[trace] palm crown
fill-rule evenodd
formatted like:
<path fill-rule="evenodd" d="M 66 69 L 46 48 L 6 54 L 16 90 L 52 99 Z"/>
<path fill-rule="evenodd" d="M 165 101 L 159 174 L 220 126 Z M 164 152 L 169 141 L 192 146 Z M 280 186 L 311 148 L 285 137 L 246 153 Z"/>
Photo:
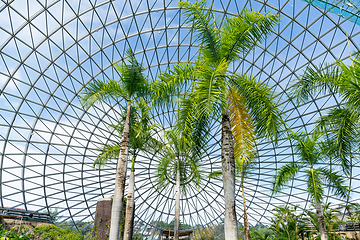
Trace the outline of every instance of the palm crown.
<path fill-rule="evenodd" d="M 345 180 L 339 171 L 328 169 L 327 164 L 328 160 L 324 150 L 324 145 L 320 140 L 321 135 L 316 132 L 309 136 L 304 133 L 292 133 L 291 139 L 293 140 L 293 145 L 298 158 L 296 162 L 287 163 L 279 169 L 274 177 L 273 190 L 274 194 L 280 192 L 287 183 L 289 181 L 294 178 L 297 173 L 303 171 L 305 175 L 305 180 L 307 183 L 307 189 L 311 199 L 315 203 L 321 203 L 324 192 L 324 187 L 328 186 L 329 190 L 335 195 L 342 198 L 347 197 L 349 193 L 347 188 L 345 186 Z"/>
<path fill-rule="evenodd" d="M 269 35 L 279 20 L 279 16 L 268 14 L 262 14 L 252 11 L 246 11 L 241 15 L 226 19 L 222 23 L 216 19 L 214 13 L 206 8 L 206 1 L 198 1 L 193 4 L 185 1 L 178 4 L 185 8 L 186 22 L 192 24 L 192 29 L 202 41 L 195 62 L 180 63 L 173 66 L 169 72 L 164 72 L 159 76 L 160 80 L 154 83 L 154 102 L 161 105 L 171 102 L 174 97 L 183 96 L 180 101 L 180 111 L 177 117 L 179 127 L 199 141 L 205 137 L 208 132 L 211 117 L 217 119 L 225 112 L 230 112 L 232 116 L 234 134 L 240 145 L 235 146 L 243 156 L 254 154 L 254 132 L 263 137 L 277 137 L 281 131 L 282 122 L 280 113 L 275 106 L 273 94 L 266 85 L 249 76 L 231 73 L 229 69 L 231 62 L 242 58 L 262 40 Z"/>
<path fill-rule="evenodd" d="M 317 122 L 316 131 L 327 132 L 327 143 L 328 154 L 333 157 L 333 160 L 341 164 L 345 173 L 349 175 L 354 159 L 354 151 L 358 149 L 358 140 L 360 125 L 359 119 L 360 115 L 360 56 L 356 56 L 352 61 L 350 66 L 345 65 L 342 61 L 337 61 L 336 64 L 327 66 L 317 66 L 313 67 L 309 66 L 301 77 L 297 79 L 292 89 L 291 96 L 300 103 L 305 102 L 312 96 L 319 94 L 323 94 L 334 93 L 339 94 L 342 102 L 341 106 L 334 107 L 325 115 L 319 118 Z"/>
<path fill-rule="evenodd" d="M 180 186 L 182 192 L 185 196 L 190 183 L 196 186 L 200 186 L 202 174 L 200 167 L 200 159 L 195 156 L 192 152 L 194 146 L 186 140 L 182 135 L 179 135 L 172 130 L 170 130 L 165 132 L 165 136 L 167 143 L 163 145 L 162 149 L 159 152 L 161 158 L 157 167 L 157 187 L 158 191 L 160 191 L 167 187 L 170 184 L 175 184 L 176 178 L 177 170 L 179 170 L 180 176 Z"/>

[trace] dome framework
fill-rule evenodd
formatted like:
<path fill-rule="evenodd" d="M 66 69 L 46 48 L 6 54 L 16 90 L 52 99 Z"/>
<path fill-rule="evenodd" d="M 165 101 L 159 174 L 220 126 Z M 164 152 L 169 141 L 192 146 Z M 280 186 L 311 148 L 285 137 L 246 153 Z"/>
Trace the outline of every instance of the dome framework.
<path fill-rule="evenodd" d="M 79 94 L 87 83 L 94 79 L 118 79 L 119 75 L 111 64 L 124 61 L 126 51 L 130 46 L 137 59 L 146 69 L 147 77 L 152 80 L 173 63 L 181 61 L 192 61 L 197 52 L 199 43 L 184 23 L 182 12 L 177 6 L 177 1 L 128 1 L 110 0 L 106 1 L 34 0 L 22 1 L 3 1 L 0 5 L 0 136 L 0 193 L 1 207 L 14 207 L 28 210 L 49 211 L 56 209 L 62 217 L 61 221 L 72 221 L 75 225 L 80 221 L 93 221 L 97 198 L 112 196 L 117 159 L 112 160 L 100 171 L 91 167 L 101 145 L 120 140 L 115 132 L 108 128 L 108 124 L 117 124 L 124 101 L 105 103 L 84 111 L 79 102 Z M 269 12 L 281 15 L 281 22 L 272 35 L 259 45 L 241 61 L 234 63 L 231 67 L 233 72 L 247 73 L 268 84 L 277 95 L 279 108 L 285 112 L 287 124 L 295 131 L 302 129 L 310 133 L 315 120 L 333 106 L 340 104 L 338 96 L 332 94 L 313 96 L 310 102 L 298 105 L 288 99 L 288 94 L 293 80 L 297 78 L 308 64 L 333 63 L 337 58 L 349 62 L 350 53 L 359 52 L 360 26 L 338 15 L 303 1 L 289 0 L 270 1 L 252 0 L 243 1 L 227 0 L 217 0 L 212 3 L 218 19 L 228 18 L 251 8 L 262 13 Z M 245 186 L 245 192 L 250 224 L 269 222 L 272 208 L 281 205 L 298 205 L 302 208 L 309 208 L 310 204 L 303 177 L 299 176 L 280 194 L 274 197 L 271 193 L 271 181 L 275 171 L 285 163 L 296 160 L 291 143 L 283 138 L 275 148 L 274 143 L 259 139 L 257 146 L 259 156 Z M 147 153 L 140 153 L 136 165 L 135 195 L 136 211 L 135 221 L 151 224 L 155 221 L 171 222 L 174 217 L 174 185 L 161 192 L 156 191 L 155 170 L 160 157 Z M 215 226 L 222 223 L 224 209 L 222 182 L 203 177 L 201 190 L 190 184 L 188 194 L 181 197 L 181 220 L 189 229 L 199 226 Z M 220 129 L 215 119 L 211 138 L 202 163 L 202 168 L 208 170 L 221 170 Z M 158 108 L 153 111 L 153 120 L 167 130 L 174 125 L 176 106 L 172 108 Z M 352 190 L 351 202 L 359 200 L 360 169 L 355 165 L 348 182 Z M 238 219 L 242 222 L 242 202 L 240 185 L 236 185 Z M 325 202 L 344 203 L 327 192 Z M 160 130 L 156 136 L 163 138 Z"/>

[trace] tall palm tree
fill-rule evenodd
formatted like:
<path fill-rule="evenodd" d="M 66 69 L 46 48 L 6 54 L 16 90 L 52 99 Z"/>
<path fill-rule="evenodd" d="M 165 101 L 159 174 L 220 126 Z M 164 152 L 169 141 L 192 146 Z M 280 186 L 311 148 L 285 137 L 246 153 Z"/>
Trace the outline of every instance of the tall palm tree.
<path fill-rule="evenodd" d="M 182 131 L 195 142 L 195 146 L 201 151 L 201 146 L 205 145 L 212 119 L 221 119 L 222 125 L 222 167 L 225 203 L 225 239 L 238 239 L 238 231 L 235 207 L 235 182 L 234 137 L 241 147 L 236 148 L 241 151 L 253 151 L 255 136 L 271 138 L 275 140 L 282 130 L 281 112 L 277 109 L 272 93 L 265 83 L 261 83 L 252 77 L 229 71 L 232 62 L 242 59 L 260 42 L 268 36 L 279 21 L 279 16 L 267 13 L 263 14 L 252 11 L 243 11 L 242 15 L 227 18 L 222 21 L 216 19 L 212 10 L 207 7 L 206 1 L 201 0 L 194 3 L 183 1 L 178 4 L 183 10 L 187 23 L 191 24 L 191 29 L 199 39 L 200 45 L 199 50 L 194 62 L 179 63 L 174 65 L 168 72 L 164 72 L 159 76 L 160 80 L 154 83 L 154 101 L 160 104 L 166 104 L 180 97 L 180 110 L 177 116 L 177 129 Z M 230 122 L 231 115 L 229 105 L 235 105 L 238 113 L 236 125 L 232 126 Z M 235 135 L 232 131 L 236 126 L 240 129 Z"/>
<path fill-rule="evenodd" d="M 357 150 L 358 146 L 360 125 L 360 90 L 360 54 L 352 60 L 350 65 L 348 66 L 343 62 L 339 60 L 333 65 L 308 66 L 305 72 L 296 80 L 292 90 L 291 96 L 299 103 L 307 102 L 311 98 L 321 94 L 339 94 L 342 105 L 334 107 L 326 114 L 321 117 L 317 124 L 318 131 L 326 131 L 329 145 L 328 152 L 333 158 L 333 159 L 341 164 L 345 173 L 349 174 L 353 164 L 354 150 Z"/>
<path fill-rule="evenodd" d="M 199 166 L 200 161 L 197 154 L 193 154 L 193 144 L 181 135 L 171 130 L 165 132 L 166 144 L 160 152 L 162 157 L 157 167 L 157 176 L 158 192 L 175 182 L 175 214 L 174 239 L 179 240 L 180 207 L 180 193 L 186 194 L 188 184 L 192 183 L 199 187 L 202 173 Z"/>
<path fill-rule="evenodd" d="M 298 161 L 285 164 L 276 173 L 273 180 L 273 193 L 279 193 L 285 186 L 288 182 L 294 178 L 296 174 L 302 171 L 304 172 L 307 184 L 307 190 L 314 205 L 315 204 L 319 230 L 321 240 L 326 240 L 328 239 L 321 202 L 323 198 L 325 188 L 328 187 L 331 192 L 336 196 L 343 198 L 348 197 L 349 191 L 345 185 L 345 178 L 339 173 L 341 172 L 328 169 L 327 166 L 328 161 L 327 156 L 323 142 L 321 142 L 321 134 L 318 132 L 314 132 L 310 135 L 306 135 L 305 133 L 296 134 L 298 133 L 292 133 L 291 138 L 295 151 L 299 158 Z"/>
<path fill-rule="evenodd" d="M 132 156 L 132 162 L 129 180 L 125 216 L 124 235 L 123 239 L 131 239 L 131 225 L 133 217 L 134 201 L 135 171 L 135 162 L 136 158 L 140 152 L 157 152 L 161 147 L 161 143 L 152 136 L 154 132 L 159 126 L 151 122 L 150 113 L 150 109 L 148 105 L 144 100 L 140 99 L 139 101 L 135 102 L 133 107 L 131 108 L 130 119 L 129 144 L 129 155 Z M 108 160 L 114 158 L 119 155 L 121 144 L 118 142 L 108 145 L 104 145 L 94 164 L 100 168 L 107 163 Z M 109 125 L 120 134 L 123 132 L 125 119 L 127 114 L 125 108 L 118 125 Z"/>
<path fill-rule="evenodd" d="M 127 52 L 129 64 L 120 64 L 115 63 L 114 66 L 120 74 L 120 80 L 109 79 L 105 81 L 97 80 L 92 81 L 85 87 L 81 93 L 80 101 L 85 108 L 88 108 L 96 103 L 108 101 L 109 102 L 113 101 L 118 102 L 122 99 L 127 100 L 127 106 L 126 110 L 127 114 L 122 135 L 121 144 L 116 171 L 114 195 L 113 200 L 111 214 L 111 220 L 109 240 L 118 240 L 119 236 L 119 231 L 124 194 L 126 174 L 126 167 L 128 151 L 130 114 L 131 108 L 131 102 L 135 99 L 146 96 L 147 92 L 147 80 L 143 73 L 144 69 L 142 67 L 137 61 L 130 49 Z"/>

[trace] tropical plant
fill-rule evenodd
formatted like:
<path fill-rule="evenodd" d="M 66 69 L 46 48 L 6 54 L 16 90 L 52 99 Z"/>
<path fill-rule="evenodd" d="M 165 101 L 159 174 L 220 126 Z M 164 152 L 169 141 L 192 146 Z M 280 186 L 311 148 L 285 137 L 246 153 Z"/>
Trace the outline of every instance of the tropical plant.
<path fill-rule="evenodd" d="M 250 232 L 250 239 L 253 240 L 271 240 L 273 239 L 272 235 L 272 231 L 270 229 L 266 228 L 262 228 L 260 229 L 254 230 Z"/>
<path fill-rule="evenodd" d="M 213 120 L 221 119 L 222 125 L 222 170 L 224 187 L 225 207 L 225 239 L 238 239 L 238 231 L 235 207 L 235 161 L 234 152 L 246 158 L 255 152 L 255 134 L 260 137 L 267 137 L 276 140 L 282 131 L 283 122 L 279 111 L 276 106 L 273 94 L 265 83 L 261 83 L 254 78 L 246 75 L 232 72 L 230 68 L 232 63 L 243 58 L 260 42 L 268 36 L 279 21 L 279 16 L 267 13 L 261 14 L 257 12 L 244 10 L 243 14 L 221 20 L 216 18 L 211 5 L 208 9 L 206 1 L 202 0 L 193 3 L 182 1 L 178 4 L 183 9 L 183 13 L 186 18 L 186 23 L 191 24 L 191 31 L 195 33 L 200 43 L 199 51 L 193 62 L 180 63 L 173 65 L 170 70 L 159 75 L 160 80 L 154 83 L 154 102 L 160 105 L 172 103 L 175 99 L 179 100 L 179 112 L 177 116 L 176 130 L 184 132 L 185 136 L 192 139 L 199 152 L 207 142 L 207 137 L 210 132 L 209 128 Z M 230 124 L 231 119 L 236 122 L 235 126 Z"/>
<path fill-rule="evenodd" d="M 322 205 L 322 207 L 326 229 L 328 230 L 327 235 L 329 240 L 342 240 L 341 236 L 337 231 L 340 225 L 344 223 L 344 222 L 339 219 L 339 217 L 341 213 L 339 210 L 333 209 L 330 207 L 331 203 L 327 203 Z M 306 218 L 310 224 L 312 230 L 311 233 L 312 235 L 316 235 L 318 236 L 314 239 L 320 239 L 318 220 L 317 214 L 315 213 L 313 209 L 312 209 L 305 211 L 307 218 Z"/>
<path fill-rule="evenodd" d="M 269 229 L 272 231 L 272 238 L 281 240 L 283 239 L 290 240 L 296 240 L 300 238 L 304 231 L 307 227 L 304 221 L 304 213 L 298 213 L 298 206 L 296 205 L 292 207 L 288 206 L 278 206 L 275 208 L 273 210 L 274 217 L 271 220 L 272 223 Z"/>
<path fill-rule="evenodd" d="M 135 169 L 135 161 L 137 156 L 141 151 L 146 152 L 156 152 L 161 147 L 161 143 L 152 136 L 158 125 L 151 122 L 150 109 L 147 103 L 142 98 L 136 102 L 134 102 L 134 106 L 131 108 L 130 119 L 129 141 L 129 145 L 128 145 L 130 156 L 132 156 L 132 162 L 130 175 L 129 179 L 127 201 L 126 206 L 124 230 L 124 239 L 129 239 L 131 235 L 130 231 L 133 217 L 134 199 Z M 100 149 L 100 153 L 94 163 L 94 166 L 101 168 L 106 164 L 109 159 L 112 159 L 119 155 L 121 144 L 122 143 L 116 142 L 112 144 L 105 145 Z M 123 131 L 124 124 L 127 114 L 126 109 L 124 109 L 121 115 L 119 124 L 115 125 L 110 125 L 110 127 L 116 130 L 120 136 Z"/>
<path fill-rule="evenodd" d="M 340 171 L 336 171 L 328 168 L 328 160 L 324 144 L 321 140 L 321 132 L 314 132 L 310 135 L 303 133 L 295 133 L 293 132 L 290 138 L 294 147 L 295 153 L 299 158 L 296 162 L 294 161 L 283 165 L 276 173 L 273 180 L 273 193 L 278 193 L 285 187 L 288 182 L 294 178 L 297 173 L 303 172 L 305 176 L 305 180 L 307 184 L 307 188 L 311 201 L 315 205 L 318 222 L 318 226 L 321 240 L 327 240 L 326 228 L 323 211 L 321 204 L 323 197 L 325 188 L 328 188 L 336 197 L 345 198 L 349 195 L 349 191 L 345 185 L 345 178 L 340 173 Z"/>
<path fill-rule="evenodd" d="M 306 70 L 296 81 L 292 89 L 291 95 L 299 103 L 307 102 L 311 98 L 320 94 L 336 94 L 340 97 L 341 105 L 332 108 L 317 121 L 317 131 L 322 131 L 327 133 L 327 138 L 328 154 L 331 155 L 333 161 L 342 165 L 344 173 L 349 174 L 356 158 L 354 153 L 358 148 L 360 121 L 360 90 L 360 55 L 356 55 L 352 60 L 349 67 L 344 62 L 339 60 L 333 65 L 308 66 Z"/>
<path fill-rule="evenodd" d="M 126 174 L 126 165 L 128 152 L 130 112 L 131 108 L 131 102 L 147 95 L 147 80 L 143 73 L 144 70 L 141 65 L 137 61 L 130 49 L 126 52 L 130 64 L 120 64 L 115 63 L 114 66 L 120 74 L 120 79 L 119 81 L 111 79 L 104 81 L 98 80 L 94 80 L 88 83 L 81 93 L 80 101 L 85 109 L 97 103 L 115 101 L 116 103 L 123 99 L 127 100 L 127 113 L 122 136 L 119 157 L 116 170 L 114 196 L 112 205 L 111 216 L 111 222 L 109 240 L 117 240 L 119 237 L 119 231 L 120 221 L 123 203 Z"/>
<path fill-rule="evenodd" d="M 174 234 L 174 240 L 179 240 L 180 208 L 180 192 L 186 196 L 187 188 L 192 182 L 196 187 L 200 186 L 202 173 L 200 169 L 199 161 L 200 161 L 197 154 L 193 154 L 193 143 L 189 142 L 184 136 L 173 131 L 170 130 L 165 132 L 166 143 L 160 152 L 161 158 L 157 167 L 157 190 L 161 191 L 167 187 L 167 186 L 175 184 L 175 211 Z"/>

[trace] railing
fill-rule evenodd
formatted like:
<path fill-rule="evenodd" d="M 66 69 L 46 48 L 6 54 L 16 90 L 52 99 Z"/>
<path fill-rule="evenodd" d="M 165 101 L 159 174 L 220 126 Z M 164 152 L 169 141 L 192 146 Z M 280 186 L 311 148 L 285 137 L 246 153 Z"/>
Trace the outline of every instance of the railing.
<path fill-rule="evenodd" d="M 26 221 L 33 221 L 40 222 L 53 223 L 51 216 L 47 213 L 43 213 L 35 211 L 28 211 L 24 209 L 0 207 L 0 217 L 3 218 L 21 218 Z"/>

